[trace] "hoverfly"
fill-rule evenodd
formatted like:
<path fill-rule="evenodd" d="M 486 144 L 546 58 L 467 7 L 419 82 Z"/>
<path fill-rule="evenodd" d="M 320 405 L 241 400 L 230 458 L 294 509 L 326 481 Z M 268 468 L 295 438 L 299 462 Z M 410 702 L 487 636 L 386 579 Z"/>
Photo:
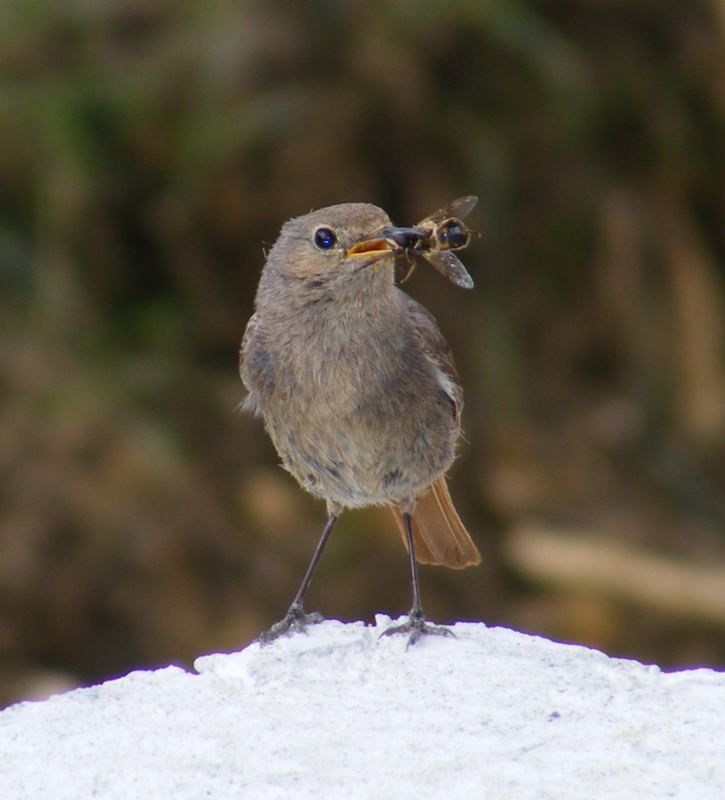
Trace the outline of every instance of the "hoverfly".
<path fill-rule="evenodd" d="M 473 280 L 461 261 L 453 252 L 467 247 L 474 232 L 467 228 L 461 219 L 473 210 L 479 199 L 475 196 L 465 196 L 455 200 L 448 205 L 428 216 L 411 227 L 391 227 L 384 230 L 384 235 L 400 250 L 404 252 L 411 264 L 410 268 L 401 283 L 405 282 L 411 275 L 415 267 L 414 255 L 422 256 L 450 281 L 461 288 L 473 288 Z"/>

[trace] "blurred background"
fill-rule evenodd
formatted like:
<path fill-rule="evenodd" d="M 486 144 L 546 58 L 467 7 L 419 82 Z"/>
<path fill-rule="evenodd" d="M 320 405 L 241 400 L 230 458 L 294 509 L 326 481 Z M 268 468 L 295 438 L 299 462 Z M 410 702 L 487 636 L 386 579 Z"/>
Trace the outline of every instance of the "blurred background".
<path fill-rule="evenodd" d="M 465 441 L 451 475 L 452 495 L 485 556 L 481 568 L 459 572 L 422 568 L 425 609 L 434 620 L 483 620 L 667 666 L 725 665 L 725 11 L 721 0 L 663 3 L 652 0 L 427 0 L 272 2 L 161 0 L 10 0 L 0 10 L 0 704 L 171 662 L 188 666 L 200 652 L 238 649 L 282 615 L 296 590 L 324 520 L 324 507 L 304 494 L 281 468 L 259 421 L 241 415 L 237 355 L 264 256 L 285 218 L 338 201 L 373 201 L 406 225 L 462 194 L 481 197 L 468 222 L 483 234 L 463 256 L 477 289 L 461 292 L 430 269 L 418 268 L 405 288 L 435 314 L 454 351 L 466 392 Z M 308 597 L 308 607 L 345 620 L 406 612 L 410 603 L 407 559 L 387 510 L 348 512 L 334 534 Z"/>

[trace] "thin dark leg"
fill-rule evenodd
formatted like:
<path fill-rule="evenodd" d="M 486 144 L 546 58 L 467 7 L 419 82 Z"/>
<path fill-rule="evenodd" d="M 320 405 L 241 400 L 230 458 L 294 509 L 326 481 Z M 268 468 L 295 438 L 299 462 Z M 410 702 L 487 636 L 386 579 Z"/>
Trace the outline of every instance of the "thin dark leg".
<path fill-rule="evenodd" d="M 454 635 L 449 629 L 439 626 L 430 625 L 426 622 L 420 598 L 420 594 L 417 561 L 416 560 L 411 515 L 404 512 L 403 517 L 405 526 L 410 563 L 413 602 L 407 623 L 388 628 L 380 636 L 385 636 L 400 633 L 409 633 L 408 647 L 416 642 L 422 635 L 427 634 L 450 636 Z"/>
<path fill-rule="evenodd" d="M 284 618 L 258 637 L 258 641 L 262 644 L 266 644 L 284 634 L 303 631 L 307 625 L 319 623 L 323 620 L 322 615 L 316 612 L 310 613 L 305 613 L 303 607 L 304 595 L 308 589 L 317 566 L 330 534 L 338 518 L 336 515 L 330 515 L 327 520 L 301 584 Z"/>
<path fill-rule="evenodd" d="M 415 553 L 414 537 L 412 531 L 412 524 L 411 515 L 407 513 L 403 515 L 407 539 L 409 556 L 411 575 L 413 604 L 410 612 L 411 616 L 415 616 L 424 617 L 420 596 L 418 569 Z"/>

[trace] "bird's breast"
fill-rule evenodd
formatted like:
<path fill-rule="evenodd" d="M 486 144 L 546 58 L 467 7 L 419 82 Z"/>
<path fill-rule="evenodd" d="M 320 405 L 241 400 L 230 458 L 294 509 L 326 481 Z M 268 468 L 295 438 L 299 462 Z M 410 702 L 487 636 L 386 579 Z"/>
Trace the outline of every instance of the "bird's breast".
<path fill-rule="evenodd" d="M 322 316 L 296 324 L 294 320 L 275 336 L 267 335 L 264 353 L 251 349 L 246 359 L 268 375 L 263 389 L 260 383 L 255 399 L 284 464 L 307 490 L 347 506 L 368 505 L 408 496 L 423 488 L 453 460 L 458 428 L 437 369 L 414 336 L 399 319 L 350 312 L 346 317 L 329 320 Z"/>

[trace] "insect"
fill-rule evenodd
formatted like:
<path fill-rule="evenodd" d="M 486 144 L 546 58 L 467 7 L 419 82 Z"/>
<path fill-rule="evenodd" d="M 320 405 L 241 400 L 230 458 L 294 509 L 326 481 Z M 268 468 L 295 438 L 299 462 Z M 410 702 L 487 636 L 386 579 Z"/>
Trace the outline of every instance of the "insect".
<path fill-rule="evenodd" d="M 404 283 L 411 275 L 416 265 L 415 256 L 421 256 L 453 283 L 462 288 L 473 288 L 474 282 L 463 264 L 453 251 L 461 250 L 467 247 L 474 232 L 467 228 L 461 219 L 473 210 L 479 199 L 475 196 L 464 196 L 453 201 L 448 205 L 428 216 L 411 227 L 390 229 L 388 238 L 399 250 L 403 251 L 411 266 L 400 283 Z"/>

